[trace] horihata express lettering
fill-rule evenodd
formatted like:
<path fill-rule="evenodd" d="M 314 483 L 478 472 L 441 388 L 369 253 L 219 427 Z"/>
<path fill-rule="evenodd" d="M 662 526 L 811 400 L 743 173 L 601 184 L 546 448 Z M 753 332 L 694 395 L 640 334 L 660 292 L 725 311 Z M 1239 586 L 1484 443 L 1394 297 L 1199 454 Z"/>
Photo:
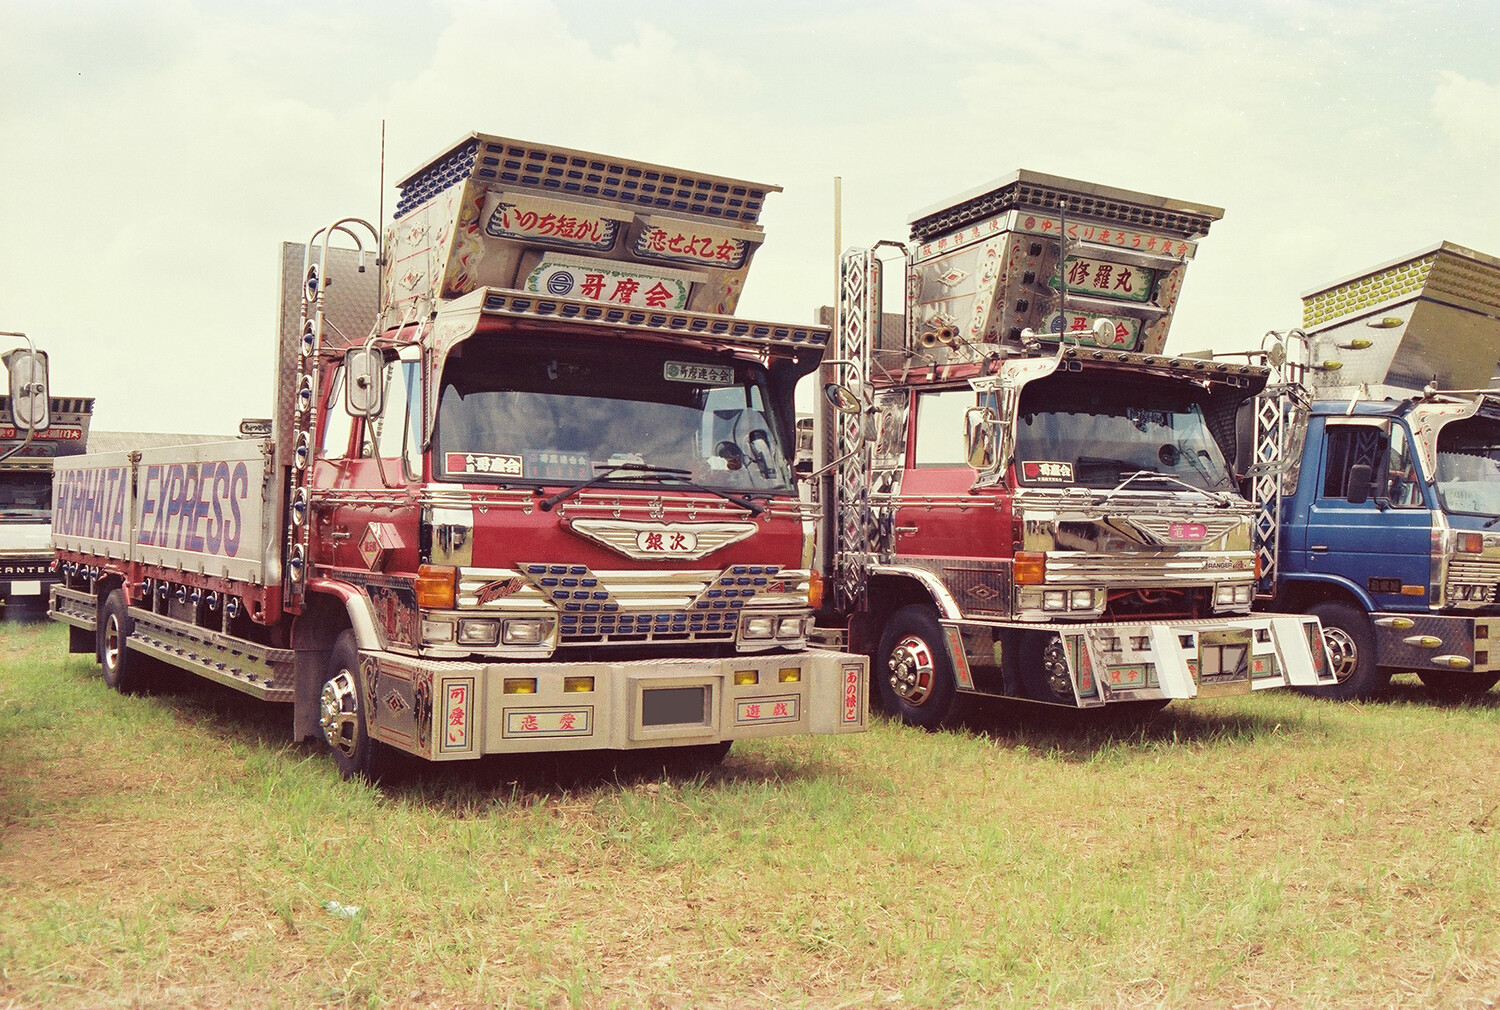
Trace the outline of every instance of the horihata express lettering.
<path fill-rule="evenodd" d="M 244 461 L 207 461 L 200 463 L 157 464 L 144 467 L 140 483 L 138 544 L 232 557 L 237 556 L 243 530 L 241 504 L 248 497 L 250 486 L 248 467 Z"/>

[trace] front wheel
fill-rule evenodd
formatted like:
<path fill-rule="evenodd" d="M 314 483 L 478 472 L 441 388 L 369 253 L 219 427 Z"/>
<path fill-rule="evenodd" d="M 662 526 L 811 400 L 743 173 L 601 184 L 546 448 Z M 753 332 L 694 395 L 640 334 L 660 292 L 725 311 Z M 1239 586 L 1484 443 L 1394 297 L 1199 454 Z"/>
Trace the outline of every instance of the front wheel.
<path fill-rule="evenodd" d="M 1489 691 L 1500 679 L 1500 674 L 1492 673 L 1477 674 L 1450 670 L 1422 670 L 1417 672 L 1424 685 L 1435 695 L 1453 699 L 1478 697 Z"/>
<path fill-rule="evenodd" d="M 877 688 L 884 708 L 907 724 L 927 729 L 937 729 L 953 714 L 957 692 L 952 667 L 937 614 L 928 605 L 914 604 L 898 610 L 887 623 L 875 662 Z"/>
<path fill-rule="evenodd" d="M 332 752 L 335 764 L 345 780 L 357 776 L 376 782 L 388 768 L 389 747 L 369 736 L 363 687 L 359 684 L 359 662 L 357 645 L 353 632 L 347 629 L 337 638 L 330 656 L 328 671 L 320 692 L 320 722 L 323 735 Z"/>
<path fill-rule="evenodd" d="M 1319 603 L 1308 609 L 1307 613 L 1320 619 L 1336 684 L 1307 688 L 1308 693 L 1335 700 L 1367 700 L 1379 694 L 1389 683 L 1390 671 L 1381 669 L 1377 662 L 1373 629 L 1367 616 L 1357 608 L 1341 601 L 1332 600 Z"/>

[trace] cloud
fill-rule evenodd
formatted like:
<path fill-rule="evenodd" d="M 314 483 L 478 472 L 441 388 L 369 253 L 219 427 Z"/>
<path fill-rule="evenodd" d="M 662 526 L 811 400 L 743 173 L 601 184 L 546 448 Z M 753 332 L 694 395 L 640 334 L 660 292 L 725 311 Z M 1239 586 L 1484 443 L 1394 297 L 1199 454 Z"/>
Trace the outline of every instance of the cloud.
<path fill-rule="evenodd" d="M 1490 84 L 1466 78 L 1454 72 L 1446 70 L 1440 73 L 1438 82 L 1432 94 L 1431 107 L 1443 131 L 1460 154 L 1494 156 L 1500 153 L 1500 84 Z"/>

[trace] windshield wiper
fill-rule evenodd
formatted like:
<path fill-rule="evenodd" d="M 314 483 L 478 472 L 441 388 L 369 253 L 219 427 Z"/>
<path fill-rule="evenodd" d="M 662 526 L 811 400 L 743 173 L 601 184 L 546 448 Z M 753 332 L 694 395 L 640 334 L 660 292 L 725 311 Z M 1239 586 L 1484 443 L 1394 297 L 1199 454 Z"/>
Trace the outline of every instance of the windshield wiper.
<path fill-rule="evenodd" d="M 680 487 L 684 489 L 718 495 L 732 503 L 748 510 L 752 518 L 758 516 L 766 510 L 766 506 L 757 503 L 746 497 L 733 494 L 723 490 L 696 483 L 676 474 L 662 474 L 660 479 L 669 479 L 681 481 Z"/>
<path fill-rule="evenodd" d="M 1195 493 L 1204 495 L 1214 502 L 1217 507 L 1226 508 L 1233 504 L 1233 498 L 1225 494 L 1215 492 L 1209 489 L 1197 487 L 1172 475 L 1162 473 L 1152 470 L 1140 470 L 1126 476 L 1122 481 L 1104 495 L 1099 504 L 1107 502 L 1115 493 L 1119 492 L 1138 479 L 1154 479 L 1175 484 Z"/>
<path fill-rule="evenodd" d="M 692 471 L 683 469 L 650 465 L 641 463 L 620 463 L 616 464 L 596 463 L 595 467 L 600 469 L 599 473 L 539 502 L 539 507 L 544 511 L 549 511 L 557 504 L 586 489 L 597 486 L 614 478 L 618 471 L 627 471 L 645 474 L 662 478 L 686 478 Z"/>

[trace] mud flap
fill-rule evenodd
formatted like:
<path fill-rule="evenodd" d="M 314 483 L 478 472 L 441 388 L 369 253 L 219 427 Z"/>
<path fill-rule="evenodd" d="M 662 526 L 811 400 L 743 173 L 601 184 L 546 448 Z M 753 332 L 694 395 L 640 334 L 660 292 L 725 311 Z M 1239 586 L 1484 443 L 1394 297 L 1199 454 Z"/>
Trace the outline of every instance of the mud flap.
<path fill-rule="evenodd" d="M 1153 654 L 1155 658 L 1157 679 L 1162 694 L 1168 698 L 1183 699 L 1196 697 L 1198 693 L 1192 667 L 1198 660 L 1198 635 L 1192 632 L 1182 633 L 1170 626 L 1150 625 L 1149 629 Z"/>
<path fill-rule="evenodd" d="M 1293 686 L 1312 687 L 1335 683 L 1336 679 L 1328 660 L 1320 624 L 1317 619 L 1300 616 L 1280 616 L 1271 618 L 1273 633 L 1276 639 L 1281 666 L 1287 683 Z"/>

